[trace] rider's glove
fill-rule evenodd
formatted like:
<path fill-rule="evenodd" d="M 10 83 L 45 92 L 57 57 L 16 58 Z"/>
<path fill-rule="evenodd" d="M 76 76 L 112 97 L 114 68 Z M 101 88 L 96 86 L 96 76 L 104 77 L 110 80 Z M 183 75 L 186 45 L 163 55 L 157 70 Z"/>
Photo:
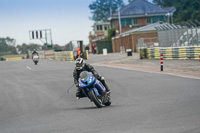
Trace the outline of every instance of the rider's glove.
<path fill-rule="evenodd" d="M 101 77 L 97 74 L 95 74 L 94 77 L 98 79 Z"/>

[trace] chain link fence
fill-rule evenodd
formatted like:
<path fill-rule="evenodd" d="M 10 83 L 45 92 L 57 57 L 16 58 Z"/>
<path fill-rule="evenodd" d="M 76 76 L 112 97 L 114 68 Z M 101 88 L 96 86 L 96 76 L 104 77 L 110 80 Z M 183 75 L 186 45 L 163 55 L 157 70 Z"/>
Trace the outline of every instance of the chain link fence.
<path fill-rule="evenodd" d="M 189 46 L 200 46 L 200 22 L 196 21 L 192 22 L 192 21 L 189 22 L 180 24 L 174 25 L 176 24 L 167 24 L 160 26 L 156 27 L 156 28 L 158 32 L 159 47 L 172 47 Z"/>
<path fill-rule="evenodd" d="M 143 47 L 147 48 L 160 47 L 172 47 L 191 46 L 200 46 L 200 22 L 196 21 L 192 22 L 183 23 L 175 25 L 176 24 L 171 24 L 167 23 L 160 26 L 155 27 L 158 33 L 158 37 L 146 38 L 142 38 L 138 39 L 138 44 L 137 46 L 138 48 Z"/>

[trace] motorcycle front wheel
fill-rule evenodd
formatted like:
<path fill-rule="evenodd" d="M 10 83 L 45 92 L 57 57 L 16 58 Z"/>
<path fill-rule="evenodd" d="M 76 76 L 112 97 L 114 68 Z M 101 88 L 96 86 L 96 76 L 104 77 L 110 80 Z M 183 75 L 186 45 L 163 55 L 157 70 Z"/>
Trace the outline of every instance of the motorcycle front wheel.
<path fill-rule="evenodd" d="M 34 61 L 34 62 L 36 66 L 38 62 L 36 61 Z"/>
<path fill-rule="evenodd" d="M 88 94 L 90 98 L 98 108 L 102 108 L 103 105 L 101 99 L 97 97 L 94 91 L 95 90 L 90 90 L 92 91 L 88 92 Z"/>

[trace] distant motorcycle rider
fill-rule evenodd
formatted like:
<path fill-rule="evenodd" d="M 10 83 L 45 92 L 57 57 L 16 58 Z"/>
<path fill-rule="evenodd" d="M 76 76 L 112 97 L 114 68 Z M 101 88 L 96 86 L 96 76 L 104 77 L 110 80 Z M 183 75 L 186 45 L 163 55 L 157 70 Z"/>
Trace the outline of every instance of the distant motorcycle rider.
<path fill-rule="evenodd" d="M 36 54 L 37 54 L 37 55 L 38 57 L 38 53 L 37 53 L 35 48 L 32 53 L 32 57 L 33 59 L 33 55 Z"/>
<path fill-rule="evenodd" d="M 78 58 L 75 60 L 75 64 L 76 66 L 73 73 L 74 80 L 74 84 L 75 84 L 77 88 L 76 97 L 81 98 L 85 97 L 84 93 L 83 93 L 79 87 L 79 83 L 78 80 L 81 72 L 84 71 L 92 72 L 93 75 L 103 84 L 106 89 L 108 95 L 110 96 L 110 90 L 107 85 L 104 79 L 104 77 L 98 75 L 97 71 L 95 70 L 93 66 L 87 63 L 85 63 L 83 62 L 83 58 Z"/>

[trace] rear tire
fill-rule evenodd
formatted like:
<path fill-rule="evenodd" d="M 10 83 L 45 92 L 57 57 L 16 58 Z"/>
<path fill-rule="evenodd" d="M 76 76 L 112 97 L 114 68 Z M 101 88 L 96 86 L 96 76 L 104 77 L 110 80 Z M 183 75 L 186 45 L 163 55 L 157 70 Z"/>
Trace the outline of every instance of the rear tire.
<path fill-rule="evenodd" d="M 88 94 L 90 98 L 98 108 L 102 108 L 103 104 L 102 106 L 102 102 L 101 99 L 98 98 L 93 90 L 91 90 Z"/>
<path fill-rule="evenodd" d="M 108 96 L 107 92 L 104 96 L 104 100 L 106 100 L 104 103 L 105 106 L 110 106 L 111 105 L 111 101 L 110 96 Z"/>

